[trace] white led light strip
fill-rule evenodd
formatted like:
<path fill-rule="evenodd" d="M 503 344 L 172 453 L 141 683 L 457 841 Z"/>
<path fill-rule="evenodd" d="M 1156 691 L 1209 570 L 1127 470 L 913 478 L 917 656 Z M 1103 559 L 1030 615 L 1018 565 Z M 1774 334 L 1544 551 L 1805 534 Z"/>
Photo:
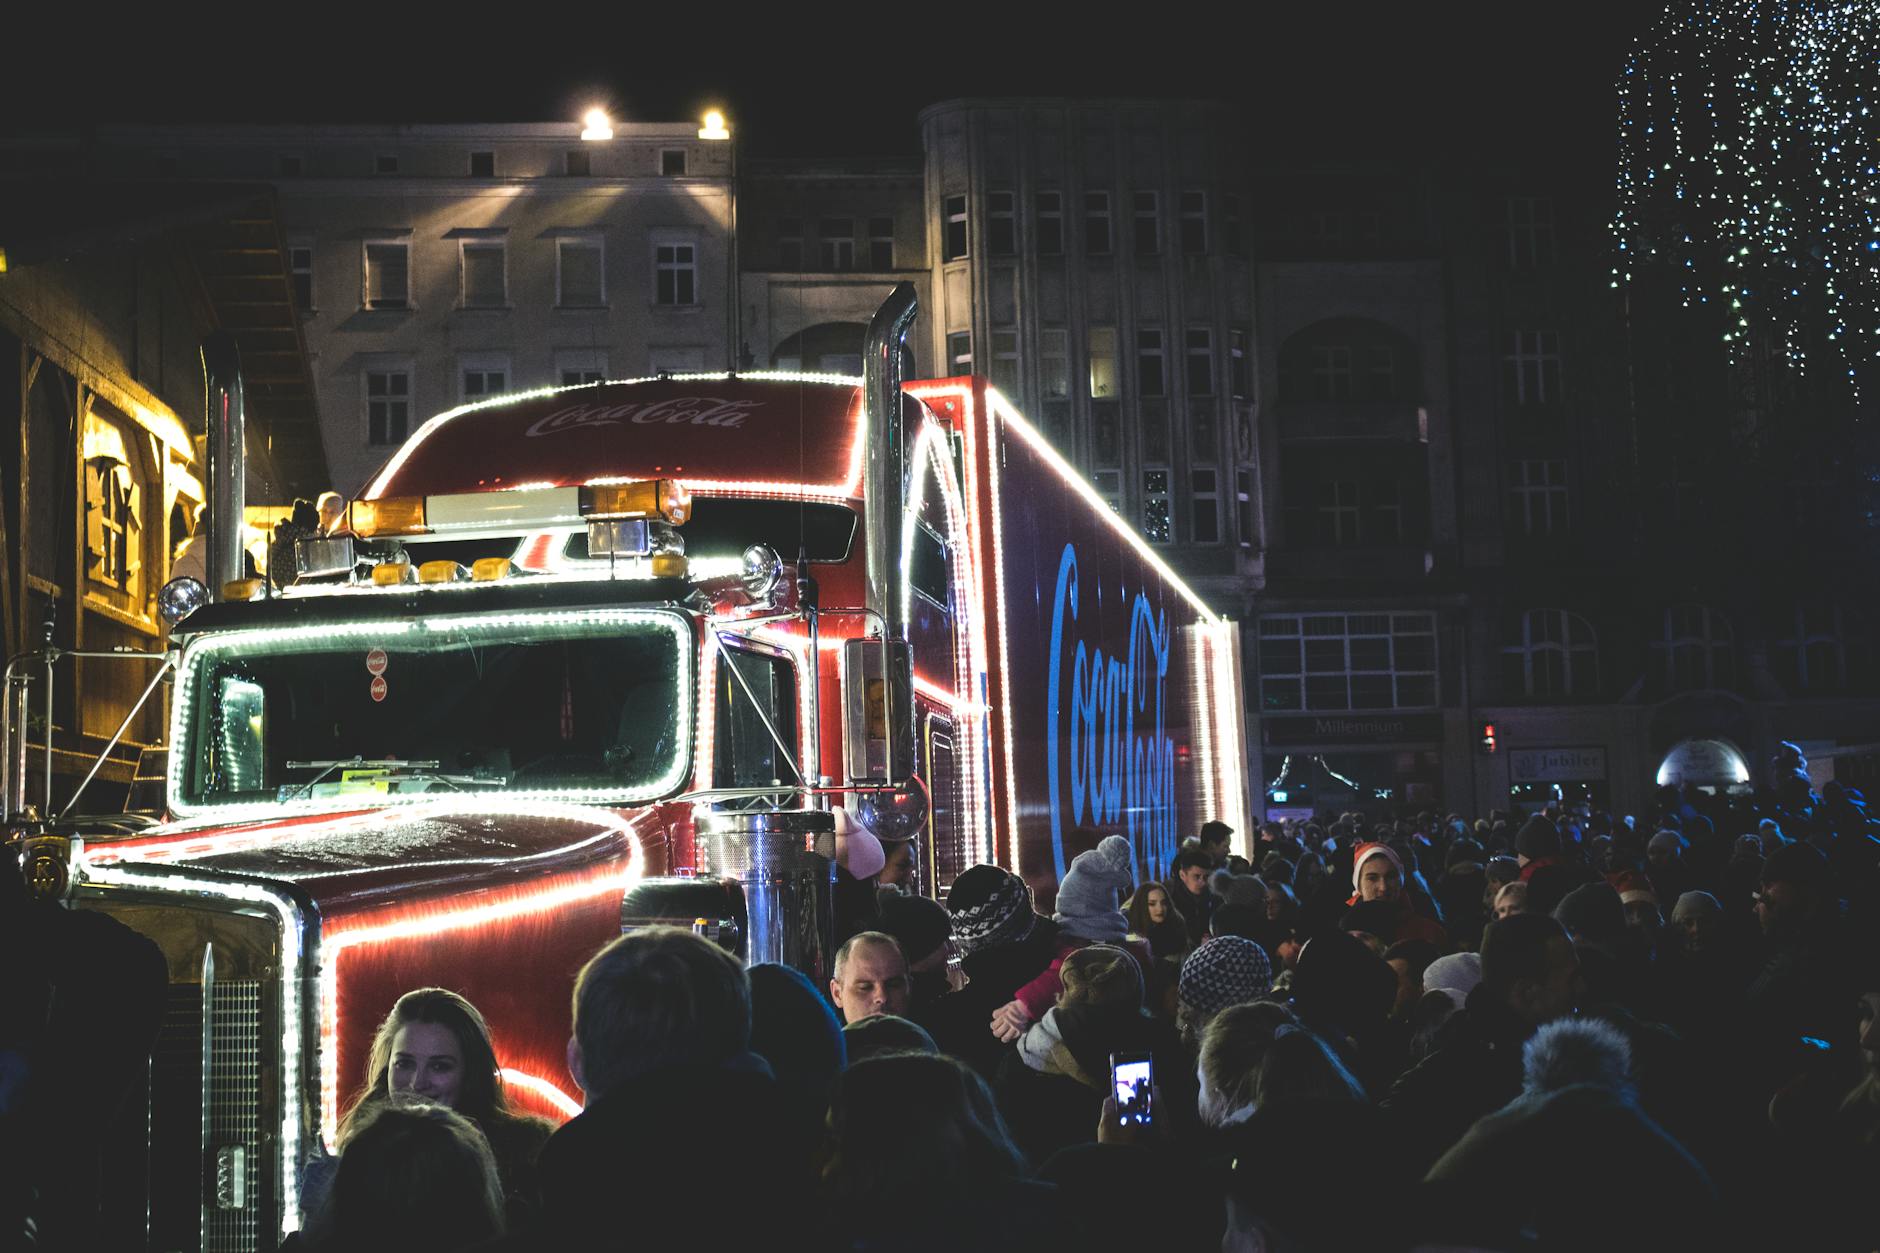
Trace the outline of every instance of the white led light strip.
<path fill-rule="evenodd" d="M 358 638 L 375 640 L 505 626 L 541 626 L 638 624 L 663 626 L 675 635 L 680 744 L 692 738 L 686 722 L 692 715 L 692 634 L 687 620 L 677 613 L 657 609 L 598 607 L 573 610 L 524 611 L 481 615 L 432 616 L 419 619 L 241 631 L 199 636 L 184 649 L 172 710 L 171 743 L 177 746 L 168 763 L 170 808 L 176 816 L 235 821 L 356 810 L 369 803 L 372 807 L 438 803 L 438 796 L 419 793 L 408 797 L 380 794 L 218 804 L 191 803 L 184 799 L 183 777 L 194 749 L 190 728 L 193 690 L 200 661 L 209 655 L 253 649 L 257 644 Z M 621 804 L 652 799 L 674 790 L 684 779 L 691 763 L 678 753 L 664 775 L 636 788 L 553 788 L 505 791 L 491 798 L 493 806 L 509 802 L 559 801 Z"/>
<path fill-rule="evenodd" d="M 667 381 L 767 381 L 859 387 L 863 381 L 853 376 L 769 371 L 737 374 L 711 373 L 672 375 L 669 379 L 643 378 L 531 390 L 464 405 L 437 414 L 421 425 L 388 461 L 358 499 L 375 500 L 418 447 L 459 416 L 483 409 L 501 407 L 594 387 Z M 855 496 L 854 487 L 859 484 L 863 424 L 858 421 L 846 490 L 837 491 L 834 486 L 703 480 L 682 480 L 692 489 L 731 491 L 762 495 L 799 495 L 826 495 Z"/>

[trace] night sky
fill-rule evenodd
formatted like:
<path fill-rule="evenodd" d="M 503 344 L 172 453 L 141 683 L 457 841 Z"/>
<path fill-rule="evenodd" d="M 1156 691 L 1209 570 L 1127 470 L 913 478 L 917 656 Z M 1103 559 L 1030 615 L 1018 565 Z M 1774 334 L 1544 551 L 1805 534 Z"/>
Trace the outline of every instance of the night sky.
<path fill-rule="evenodd" d="M 888 10 L 879 6 L 801 7 L 752 25 L 746 6 L 685 5 L 692 22 L 644 16 L 651 6 L 611 6 L 603 16 L 530 3 L 508 18 L 471 6 L 388 20 L 330 6 L 243 6 L 186 32 L 179 7 L 161 6 L 110 31 L 53 29 L 20 39 L 0 91 L 0 128 L 13 131 L 113 121 L 250 122 L 497 122 L 575 119 L 590 102 L 604 100 L 622 120 L 680 121 L 723 106 L 748 153 L 764 156 L 918 153 L 915 113 L 928 102 L 967 95 L 1205 96 L 1230 100 L 1260 122 L 1261 159 L 1284 163 L 1403 156 L 1496 160 L 1610 160 L 1614 81 L 1623 52 L 1657 6 L 1600 0 L 1564 8 L 1468 3 L 1438 5 L 1322 4 L 1193 5 L 1159 0 L 1136 22 L 1122 6 L 904 5 L 876 38 L 863 35 L 861 14 Z"/>

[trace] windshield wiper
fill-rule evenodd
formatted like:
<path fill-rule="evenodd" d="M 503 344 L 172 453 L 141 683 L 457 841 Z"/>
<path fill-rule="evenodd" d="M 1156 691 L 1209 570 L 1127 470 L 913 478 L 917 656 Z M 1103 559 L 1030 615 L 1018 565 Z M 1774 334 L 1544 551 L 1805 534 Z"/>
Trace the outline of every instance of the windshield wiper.
<path fill-rule="evenodd" d="M 282 798 L 283 801 L 293 800 L 305 794 L 337 770 L 343 768 L 362 768 L 382 772 L 381 776 L 388 781 L 395 781 L 403 777 L 435 779 L 446 783 L 460 791 L 470 790 L 466 785 L 503 786 L 506 779 L 481 779 L 470 776 L 453 776 L 442 771 L 440 760 L 368 759 L 358 756 L 349 759 L 290 761 L 283 764 L 288 769 L 319 769 L 320 773 Z M 399 774 L 400 770 L 414 772 L 408 776 Z"/>

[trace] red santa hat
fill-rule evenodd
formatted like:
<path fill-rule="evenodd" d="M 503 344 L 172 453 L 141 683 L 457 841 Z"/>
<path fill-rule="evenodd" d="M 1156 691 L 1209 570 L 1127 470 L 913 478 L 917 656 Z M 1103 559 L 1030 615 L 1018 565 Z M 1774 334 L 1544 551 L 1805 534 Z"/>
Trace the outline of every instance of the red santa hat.
<path fill-rule="evenodd" d="M 1353 896 L 1348 903 L 1355 904 L 1361 897 L 1360 881 L 1363 867 L 1368 860 L 1380 856 L 1389 860 L 1397 869 L 1401 880 L 1407 878 L 1404 865 L 1397 853 L 1385 844 L 1377 842 L 1371 842 L 1359 846 L 1354 854 L 1352 877 Z"/>

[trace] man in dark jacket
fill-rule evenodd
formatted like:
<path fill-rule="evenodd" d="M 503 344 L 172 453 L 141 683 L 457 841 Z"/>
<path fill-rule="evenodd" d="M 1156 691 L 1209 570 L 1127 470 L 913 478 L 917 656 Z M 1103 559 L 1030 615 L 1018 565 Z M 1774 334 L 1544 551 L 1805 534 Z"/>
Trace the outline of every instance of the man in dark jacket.
<path fill-rule="evenodd" d="M 1481 950 L 1482 980 L 1469 995 L 1464 1007 L 1443 1028 L 1433 1053 L 1398 1079 L 1381 1105 L 1395 1123 L 1417 1170 L 1425 1170 L 1477 1120 L 1520 1094 L 1523 1083 L 1523 1046 L 1536 1027 L 1572 1012 L 1583 992 L 1578 958 L 1563 926 L 1550 917 L 1530 912 L 1498 920 L 1485 929 Z"/>
<path fill-rule="evenodd" d="M 1559 829 L 1546 816 L 1537 814 L 1526 821 L 1516 836 L 1515 845 L 1520 867 L 1520 880 L 1528 884 L 1528 911 L 1551 914 L 1566 894 L 1582 884 L 1594 881 L 1596 876 L 1583 865 L 1567 860 Z"/>
<path fill-rule="evenodd" d="M 952 942 L 960 954 L 966 985 L 914 1009 L 911 1016 L 933 1036 L 941 1051 L 965 1061 L 990 1082 L 1010 1047 L 993 1035 L 990 1026 L 993 1013 L 1013 1000 L 1018 990 L 1047 970 L 1057 953 L 1060 928 L 1034 910 L 1030 893 L 1023 881 L 998 866 L 980 865 L 966 870 L 952 883 L 948 897 Z"/>
<path fill-rule="evenodd" d="M 1171 865 L 1168 879 L 1164 883 L 1172 904 L 1188 930 L 1190 946 L 1198 946 L 1208 937 L 1212 898 L 1207 885 L 1214 865 L 1208 855 L 1198 847 L 1179 849 Z"/>
<path fill-rule="evenodd" d="M 811 1157 L 816 1129 L 793 1118 L 768 1065 L 750 1051 L 751 1000 L 748 976 L 735 958 L 685 929 L 649 928 L 621 936 L 604 948 L 580 971 L 574 992 L 574 1036 L 569 1045 L 569 1068 L 587 1096 L 585 1111 L 552 1135 L 540 1158 L 544 1224 L 538 1246 L 556 1249 L 614 1249 L 705 1238 L 752 1244 L 781 1230 L 806 1230 L 815 1185 Z M 737 1182 L 738 1204 L 701 1211 L 695 1203 L 700 1172 Z"/>

